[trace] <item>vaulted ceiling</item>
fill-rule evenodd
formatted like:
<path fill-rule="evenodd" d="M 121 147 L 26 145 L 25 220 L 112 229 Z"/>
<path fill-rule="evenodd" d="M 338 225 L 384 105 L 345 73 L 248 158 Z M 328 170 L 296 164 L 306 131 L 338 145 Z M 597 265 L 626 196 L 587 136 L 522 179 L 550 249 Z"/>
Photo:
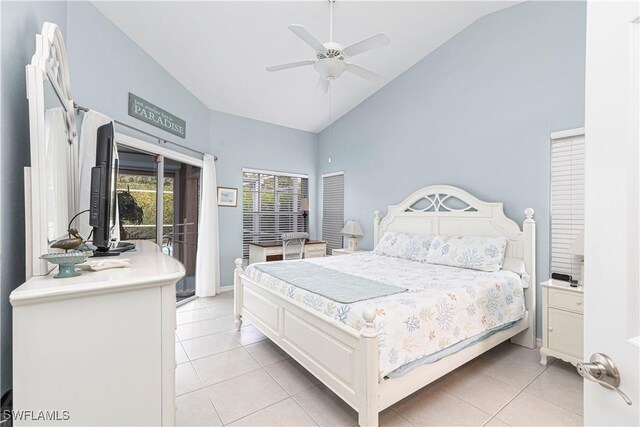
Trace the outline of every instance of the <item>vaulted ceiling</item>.
<path fill-rule="evenodd" d="M 326 0 L 288 1 L 235 1 L 200 2 L 126 2 L 122 1 L 94 2 L 95 6 L 210 109 L 313 132 L 318 132 L 343 115 L 480 17 L 517 3 L 502 1 L 338 1 L 334 4 L 334 40 L 346 46 L 379 32 L 384 32 L 391 37 L 391 44 L 355 57 L 352 61 L 388 77 L 385 82 L 374 84 L 346 72 L 333 83 L 330 121 L 329 95 L 318 93 L 316 88 L 318 76 L 312 66 L 271 73 L 265 71 L 264 66 L 314 58 L 315 52 L 286 28 L 291 24 L 302 24 L 322 42 L 329 40 L 329 4 Z"/>

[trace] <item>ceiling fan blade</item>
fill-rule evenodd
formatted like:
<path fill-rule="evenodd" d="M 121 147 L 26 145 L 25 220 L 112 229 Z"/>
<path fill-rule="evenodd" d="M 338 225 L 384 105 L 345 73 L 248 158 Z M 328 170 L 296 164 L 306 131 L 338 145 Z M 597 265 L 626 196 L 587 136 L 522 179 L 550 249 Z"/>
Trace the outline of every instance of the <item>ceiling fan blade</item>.
<path fill-rule="evenodd" d="M 343 53 L 348 56 L 351 57 L 359 54 L 382 46 L 388 44 L 391 40 L 385 33 L 379 33 L 375 35 L 346 47 L 343 49 Z"/>
<path fill-rule="evenodd" d="M 312 35 L 301 25 L 293 24 L 288 27 L 289 29 L 309 45 L 317 52 L 322 52 L 326 50 L 323 44 L 319 41 Z"/>
<path fill-rule="evenodd" d="M 374 83 L 380 83 L 387 79 L 383 76 L 372 71 L 362 67 L 358 65 L 349 63 L 347 66 L 346 71 L 350 72 L 360 77 L 370 81 Z"/>
<path fill-rule="evenodd" d="M 306 60 L 304 61 L 300 61 L 283 64 L 265 67 L 266 71 L 270 72 L 283 70 L 293 68 L 310 65 L 314 64 L 314 60 Z"/>
<path fill-rule="evenodd" d="M 327 93 L 330 85 L 330 81 L 327 79 L 320 77 L 318 81 L 318 84 L 317 89 L 319 93 Z"/>

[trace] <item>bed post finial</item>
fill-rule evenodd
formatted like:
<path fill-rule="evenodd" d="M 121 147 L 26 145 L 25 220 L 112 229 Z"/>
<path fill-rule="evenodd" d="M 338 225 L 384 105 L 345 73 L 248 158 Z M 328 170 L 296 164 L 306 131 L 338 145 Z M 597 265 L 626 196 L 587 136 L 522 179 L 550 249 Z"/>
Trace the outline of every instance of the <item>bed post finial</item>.
<path fill-rule="evenodd" d="M 377 336 L 377 332 L 375 328 L 374 321 L 376 316 L 376 312 L 375 308 L 369 308 L 364 309 L 362 316 L 365 322 L 365 326 L 362 330 L 362 336 L 369 337 L 373 337 Z"/>
<path fill-rule="evenodd" d="M 527 219 L 524 221 L 533 220 L 533 216 L 535 212 L 533 208 L 526 208 L 524 212 Z"/>
<path fill-rule="evenodd" d="M 234 282 L 234 308 L 235 324 L 236 330 L 240 331 L 242 324 L 242 317 L 241 313 L 242 303 L 242 290 L 241 277 L 243 273 L 242 265 L 244 259 L 240 258 L 235 259 Z"/>

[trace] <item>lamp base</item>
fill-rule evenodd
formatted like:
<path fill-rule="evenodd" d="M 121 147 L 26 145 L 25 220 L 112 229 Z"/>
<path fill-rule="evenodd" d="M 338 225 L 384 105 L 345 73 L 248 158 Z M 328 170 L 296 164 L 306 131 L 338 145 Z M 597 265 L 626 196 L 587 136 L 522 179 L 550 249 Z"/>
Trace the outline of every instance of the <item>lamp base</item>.
<path fill-rule="evenodd" d="M 348 246 L 347 250 L 351 252 L 355 252 L 358 251 L 358 238 L 355 236 L 350 236 L 348 239 Z"/>

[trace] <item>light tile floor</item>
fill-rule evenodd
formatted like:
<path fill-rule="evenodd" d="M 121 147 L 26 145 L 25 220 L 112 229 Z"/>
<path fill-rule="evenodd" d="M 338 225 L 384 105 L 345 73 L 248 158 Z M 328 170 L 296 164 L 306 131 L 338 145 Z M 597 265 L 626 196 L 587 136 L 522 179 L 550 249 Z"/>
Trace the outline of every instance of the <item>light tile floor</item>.
<path fill-rule="evenodd" d="M 260 426 L 352 426 L 357 424 L 357 413 L 343 402 L 249 323 L 244 322 L 241 332 L 235 332 L 232 311 L 232 292 L 225 292 L 213 298 L 200 298 L 178 308 L 178 328 L 176 336 L 176 386 L 177 424 L 183 426 L 214 426 L 227 425 Z M 565 426 L 582 425 L 582 380 L 571 365 L 557 361 L 545 369 L 539 363 L 539 352 L 507 343 L 499 346 L 387 409 L 380 415 L 380 426 L 483 426 Z"/>

